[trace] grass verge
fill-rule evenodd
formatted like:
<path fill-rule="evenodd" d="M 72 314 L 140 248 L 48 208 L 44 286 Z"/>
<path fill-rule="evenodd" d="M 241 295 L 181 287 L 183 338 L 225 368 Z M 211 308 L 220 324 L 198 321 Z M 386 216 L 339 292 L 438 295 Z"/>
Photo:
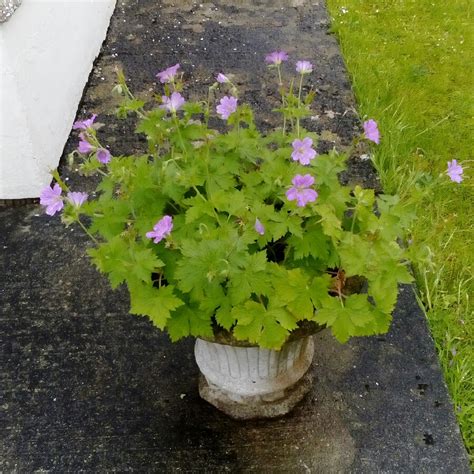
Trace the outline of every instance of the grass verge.
<path fill-rule="evenodd" d="M 427 245 L 429 253 L 424 263 L 415 269 L 421 301 L 426 313 L 471 462 L 474 467 L 474 315 L 470 298 L 474 293 L 474 217 L 471 209 L 474 198 L 474 170 L 472 152 L 474 148 L 474 97 L 473 93 L 474 35 L 472 31 L 472 2 L 468 0 L 327 0 L 334 31 L 338 36 L 362 116 L 377 120 L 382 134 L 381 144 L 374 152 L 373 159 L 386 192 L 397 192 L 408 200 L 415 200 L 419 211 L 411 238 L 415 244 Z M 464 165 L 464 181 L 460 184 L 452 183 L 446 176 L 441 185 L 433 185 L 433 178 L 445 173 L 447 162 L 455 158 Z"/>

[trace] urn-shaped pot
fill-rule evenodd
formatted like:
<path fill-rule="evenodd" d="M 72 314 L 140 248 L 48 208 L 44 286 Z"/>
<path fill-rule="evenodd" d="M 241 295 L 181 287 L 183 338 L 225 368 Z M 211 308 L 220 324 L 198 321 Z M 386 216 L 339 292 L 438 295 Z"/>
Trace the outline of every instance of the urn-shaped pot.
<path fill-rule="evenodd" d="M 279 351 L 252 346 L 246 347 L 223 344 L 197 339 L 195 347 L 195 358 L 201 372 L 199 389 L 201 397 L 222 411 L 234 418 L 243 419 L 276 417 L 286 414 L 302 399 L 311 388 L 312 380 L 308 370 L 311 364 L 314 352 L 314 343 L 311 335 L 286 342 Z"/>

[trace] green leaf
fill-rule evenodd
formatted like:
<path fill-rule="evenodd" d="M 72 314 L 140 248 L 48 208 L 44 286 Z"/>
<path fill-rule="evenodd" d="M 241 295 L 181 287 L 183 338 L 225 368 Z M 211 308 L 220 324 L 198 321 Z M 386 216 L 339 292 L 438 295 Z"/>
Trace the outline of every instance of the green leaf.
<path fill-rule="evenodd" d="M 289 333 L 285 328 L 276 321 L 274 319 L 271 314 L 267 314 L 263 322 L 263 328 L 258 342 L 261 347 L 265 348 L 279 350 L 284 343 L 288 337 Z"/>
<path fill-rule="evenodd" d="M 236 235 L 231 235 L 226 238 L 223 234 L 221 228 L 221 238 L 213 240 L 204 240 L 200 242 L 196 242 L 195 240 L 183 241 L 181 247 L 183 258 L 178 262 L 175 277 L 179 289 L 185 293 L 190 293 L 194 299 L 200 300 L 205 297 L 207 287 L 211 284 L 221 284 L 227 277 L 229 269 L 229 263 L 228 256 L 234 252 L 238 252 L 236 248 Z"/>
<path fill-rule="evenodd" d="M 265 233 L 264 237 L 265 241 L 273 240 L 275 242 L 287 233 L 290 222 L 291 222 L 292 228 L 298 226 L 298 230 L 301 232 L 300 225 L 301 227 L 301 219 L 297 216 L 288 216 L 287 213 L 282 211 L 278 212 L 273 205 L 264 204 L 261 202 L 259 197 L 258 200 L 251 209 L 248 215 L 248 218 L 253 229 L 256 217 L 261 221 L 265 228 Z"/>
<path fill-rule="evenodd" d="M 262 347 L 270 349 L 279 349 L 283 344 L 288 336 L 289 332 L 279 323 L 279 319 L 288 326 L 292 326 L 290 316 L 279 310 L 275 310 L 267 312 L 263 305 L 252 301 L 247 301 L 244 306 L 234 307 L 231 314 L 237 319 L 237 324 L 233 330 L 233 334 L 237 339 L 257 343 Z"/>
<path fill-rule="evenodd" d="M 298 327 L 297 320 L 291 313 L 286 310 L 282 308 L 274 308 L 270 307 L 267 312 L 267 316 L 274 319 L 285 329 L 289 331 L 296 329 Z"/>
<path fill-rule="evenodd" d="M 383 334 L 389 330 L 391 321 L 392 321 L 392 317 L 391 313 L 386 313 L 375 308 L 374 311 L 374 321 L 371 334 L 364 334 L 362 335 Z"/>
<path fill-rule="evenodd" d="M 259 295 L 264 295 L 268 293 L 271 287 L 269 280 L 267 267 L 266 252 L 263 251 L 258 253 L 246 256 L 240 261 L 236 270 L 232 270 L 229 274 L 229 298 L 233 304 L 238 304 L 249 298 L 252 293 Z"/>
<path fill-rule="evenodd" d="M 166 326 L 167 322 L 171 315 L 171 312 L 183 305 L 185 303 L 174 294 L 174 287 L 171 285 L 164 287 L 158 288 L 138 282 L 129 282 L 128 286 L 130 294 L 131 305 L 130 312 L 134 314 L 147 316 L 152 320 L 153 324 L 162 329 Z"/>
<path fill-rule="evenodd" d="M 134 279 L 151 284 L 151 275 L 158 269 L 164 266 L 164 263 L 154 254 L 152 250 L 141 246 L 133 241 L 126 241 L 120 237 L 116 236 L 106 243 L 99 244 L 97 248 L 88 251 L 94 263 L 101 272 L 107 273 L 112 287 L 115 288 L 124 281 L 130 279 Z"/>
<path fill-rule="evenodd" d="M 328 236 L 338 239 L 341 235 L 341 221 L 336 215 L 334 207 L 330 204 L 317 204 L 315 207 L 317 213 L 321 216 L 322 220 L 321 224 L 325 234 Z"/>
<path fill-rule="evenodd" d="M 358 235 L 349 233 L 345 233 L 341 241 L 338 249 L 342 267 L 348 276 L 359 275 L 365 275 L 367 264 L 370 263 L 371 243 L 363 239 Z"/>
<path fill-rule="evenodd" d="M 303 221 L 301 217 L 296 215 L 288 215 L 290 216 L 286 216 L 286 221 L 288 228 L 288 232 L 292 235 L 299 238 L 303 238 L 304 232 L 305 234 L 305 229 L 302 228 L 302 223 Z"/>
<path fill-rule="evenodd" d="M 161 195 L 150 189 L 143 189 L 139 197 L 135 194 L 134 196 L 143 201 L 138 205 L 136 200 L 133 200 L 135 218 L 134 227 L 143 240 L 147 242 L 146 233 L 151 230 L 156 223 L 163 217 L 167 202 Z M 157 197 L 153 197 L 154 194 Z"/>
<path fill-rule="evenodd" d="M 112 199 L 114 190 L 115 188 L 115 183 L 113 179 L 109 176 L 104 176 L 100 182 L 97 187 L 97 191 L 101 191 L 103 198 L 108 199 Z M 97 201 L 92 201 L 96 208 L 97 206 Z M 88 204 L 91 204 L 91 201 L 88 201 Z"/>
<path fill-rule="evenodd" d="M 298 298 L 294 300 L 287 305 L 288 310 L 300 320 L 303 319 L 312 319 L 314 312 L 314 308 L 308 292 L 306 288 L 305 291 L 300 293 Z"/>
<path fill-rule="evenodd" d="M 373 308 L 367 298 L 367 294 L 357 294 L 351 295 L 345 300 L 345 308 L 348 312 L 350 316 L 352 323 L 356 326 L 366 326 L 372 324 L 374 319 Z"/>
<path fill-rule="evenodd" d="M 205 216 L 215 217 L 215 212 L 213 207 L 211 203 L 203 199 L 199 196 L 195 196 L 187 199 L 183 202 L 187 206 L 191 206 L 186 210 L 185 217 L 185 223 L 189 224 L 198 220 Z"/>
<path fill-rule="evenodd" d="M 157 108 L 147 112 L 147 116 L 140 121 L 136 129 L 136 133 L 143 133 L 146 135 L 149 145 L 149 149 L 151 153 L 155 152 L 157 147 L 165 140 L 168 133 L 169 122 L 163 118 L 167 115 L 164 109 Z"/>
<path fill-rule="evenodd" d="M 319 308 L 322 306 L 322 302 L 326 300 L 328 296 L 328 292 L 331 285 L 331 278 L 329 274 L 324 274 L 314 278 L 309 288 L 310 297 L 313 304 L 315 308 Z"/>
<path fill-rule="evenodd" d="M 231 307 L 228 301 L 222 304 L 216 311 L 215 316 L 217 323 L 225 329 L 229 331 L 235 322 L 235 319 L 231 312 Z"/>
<path fill-rule="evenodd" d="M 413 275 L 410 272 L 406 265 L 398 261 L 394 268 L 390 266 L 389 270 L 391 277 L 399 283 L 403 283 L 407 284 L 412 282 L 414 279 Z"/>
<path fill-rule="evenodd" d="M 206 314 L 199 314 L 197 318 L 195 313 L 194 316 L 189 318 L 190 327 L 191 335 L 195 337 L 201 337 L 212 338 L 214 334 L 213 335 L 213 330 L 211 324 L 211 319 L 210 315 Z"/>
<path fill-rule="evenodd" d="M 214 192 L 212 196 L 211 202 L 215 208 L 221 212 L 225 212 L 233 216 L 240 216 L 244 214 L 247 207 L 247 203 L 243 192 L 239 191 L 231 191 L 219 190 Z"/>
<path fill-rule="evenodd" d="M 330 153 L 318 156 L 317 159 L 312 161 L 312 165 L 314 168 L 318 183 L 326 186 L 331 189 L 341 189 L 338 178 L 338 173 L 345 169 L 345 164 L 346 156 L 333 151 L 330 152 Z"/>
<path fill-rule="evenodd" d="M 383 312 L 390 313 L 393 311 L 397 300 L 398 292 L 397 278 L 388 272 L 383 272 L 376 277 L 369 279 L 369 287 L 368 292 L 373 298 L 378 309 Z"/>
<path fill-rule="evenodd" d="M 324 306 L 317 311 L 314 319 L 319 323 L 331 327 L 331 331 L 338 341 L 344 343 L 352 336 L 375 333 L 378 326 L 376 319 L 379 315 L 379 313 L 368 300 L 366 295 L 352 295 L 346 298 L 343 305 L 340 299 L 328 297 L 323 302 Z"/>
<path fill-rule="evenodd" d="M 331 332 L 336 338 L 339 342 L 343 343 L 347 342 L 352 335 L 354 335 L 355 327 L 350 318 L 347 312 L 341 310 L 338 314 L 338 316 L 331 326 Z"/>
<path fill-rule="evenodd" d="M 202 337 L 213 338 L 213 332 L 210 317 L 205 312 L 204 314 L 196 308 L 185 305 L 175 310 L 167 321 L 166 328 L 172 341 L 174 342 L 184 337 L 191 335 L 195 337 Z"/>
<path fill-rule="evenodd" d="M 253 169 L 251 172 L 243 174 L 239 176 L 239 180 L 251 191 L 257 191 L 256 187 L 260 185 L 263 181 L 263 177 L 261 173 L 255 173 Z"/>
<path fill-rule="evenodd" d="M 237 183 L 236 178 L 241 172 L 240 164 L 236 155 L 232 152 L 227 152 L 224 154 L 210 150 L 210 157 L 203 158 L 208 168 L 206 171 L 206 187 L 211 197 L 216 191 L 223 190 L 235 191 L 235 187 Z"/>
<path fill-rule="evenodd" d="M 100 208 L 97 208 L 97 212 L 92 219 L 92 221 L 89 229 L 92 234 L 99 233 L 106 239 L 110 239 L 119 234 L 123 231 L 130 213 L 130 208 L 128 203 L 120 200 L 108 199 L 100 200 L 99 198 Z"/>
<path fill-rule="evenodd" d="M 155 109 L 148 111 L 145 117 L 140 120 L 136 129 L 136 132 L 141 132 L 147 135 L 152 136 L 156 133 L 156 129 L 162 127 L 164 128 L 170 126 L 164 119 L 167 113 L 166 109 L 159 108 L 155 108 Z"/>
<path fill-rule="evenodd" d="M 152 250 L 148 248 L 140 248 L 137 246 L 132 246 L 130 249 L 130 271 L 131 275 L 141 281 L 147 283 L 151 283 L 151 274 L 155 272 L 159 268 L 163 267 L 164 263 L 159 259 L 156 256 Z"/>
<path fill-rule="evenodd" d="M 191 123 L 181 128 L 181 135 L 183 139 L 191 141 L 201 140 L 206 138 L 207 129 L 200 124 Z"/>
<path fill-rule="evenodd" d="M 128 114 L 140 110 L 145 104 L 145 102 L 141 100 L 135 99 L 124 98 L 121 104 L 116 111 L 117 117 L 122 119 L 126 118 Z"/>
<path fill-rule="evenodd" d="M 182 107 L 182 109 L 185 113 L 185 115 L 191 117 L 191 116 L 203 113 L 203 107 L 200 103 L 196 102 L 185 102 L 185 103 Z"/>
<path fill-rule="evenodd" d="M 199 309 L 204 312 L 213 315 L 217 307 L 218 307 L 228 300 L 223 288 L 219 281 L 212 281 L 207 284 L 204 289 L 204 297 L 199 303 Z"/>
<path fill-rule="evenodd" d="M 92 176 L 96 174 L 97 174 L 98 170 L 102 168 L 103 164 L 99 162 L 96 156 L 96 153 L 89 158 L 85 159 L 84 162 L 79 165 L 79 173 L 85 176 Z"/>
<path fill-rule="evenodd" d="M 304 229 L 301 239 L 293 234 L 287 241 L 294 247 L 294 259 L 301 259 L 311 255 L 316 259 L 325 260 L 327 259 L 329 252 L 329 247 L 327 237 L 323 232 L 322 227 L 318 224 L 309 225 L 308 230 Z"/>
<path fill-rule="evenodd" d="M 345 307 L 342 306 L 340 300 L 337 298 L 326 298 L 325 303 L 323 308 L 318 309 L 315 315 L 314 320 L 320 324 L 330 327 L 333 334 L 340 342 L 346 342 L 353 332 L 355 326 L 354 326 L 348 313 Z"/>
<path fill-rule="evenodd" d="M 324 306 L 317 309 L 314 318 L 315 321 L 323 325 L 331 326 L 337 318 L 340 310 L 340 305 L 339 301 L 335 298 L 326 298 Z"/>
<path fill-rule="evenodd" d="M 356 185 L 353 192 L 355 197 L 357 201 L 357 205 L 371 209 L 372 209 L 373 205 L 375 201 L 375 195 L 373 189 L 367 189 L 360 186 Z"/>
<path fill-rule="evenodd" d="M 286 277 L 275 279 L 273 283 L 275 290 L 275 294 L 272 299 L 272 305 L 287 308 L 297 320 L 308 319 L 312 319 L 314 314 L 314 309 L 311 297 L 309 278 L 301 269 L 286 270 Z"/>
<path fill-rule="evenodd" d="M 173 343 L 184 337 L 189 336 L 191 332 L 190 325 L 190 320 L 192 317 L 192 311 L 186 306 L 182 306 L 175 311 L 174 311 L 170 318 L 166 321 L 166 329 Z"/>
<path fill-rule="evenodd" d="M 174 162 L 170 160 L 170 161 L 163 163 L 162 170 L 163 172 L 162 183 L 160 191 L 162 195 L 177 203 L 181 203 L 184 193 L 188 190 L 187 186 L 184 186 L 181 182 L 182 173 L 178 165 Z"/>
<path fill-rule="evenodd" d="M 127 244 L 119 237 L 115 237 L 108 242 L 100 244 L 94 249 L 89 249 L 88 253 L 96 267 L 103 273 L 107 273 L 111 284 L 112 288 L 118 287 L 128 276 L 129 269 L 127 265 L 129 261 L 129 249 Z"/>
<path fill-rule="evenodd" d="M 252 343 L 257 343 L 260 338 L 265 310 L 264 306 L 253 301 L 247 301 L 243 306 L 234 306 L 231 312 L 232 316 L 237 323 L 233 331 L 234 336 L 239 340 L 248 341 Z"/>

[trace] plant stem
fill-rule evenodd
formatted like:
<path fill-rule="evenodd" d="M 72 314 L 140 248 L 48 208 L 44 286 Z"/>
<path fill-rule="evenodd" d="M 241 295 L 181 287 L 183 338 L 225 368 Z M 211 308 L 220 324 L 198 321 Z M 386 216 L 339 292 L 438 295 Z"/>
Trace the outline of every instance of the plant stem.
<path fill-rule="evenodd" d="M 280 88 L 283 84 L 282 80 L 280 64 L 278 64 L 277 67 L 279 82 L 279 83 Z"/>
<path fill-rule="evenodd" d="M 341 307 L 344 307 L 344 302 L 341 294 L 338 294 L 338 297 L 340 301 L 341 305 Z"/>
<path fill-rule="evenodd" d="M 127 97 L 128 95 L 129 100 L 136 100 L 135 97 L 130 90 L 127 84 L 126 83 L 125 78 L 121 84 L 121 85 L 125 90 Z M 140 107 L 140 109 L 135 110 L 135 111 L 140 118 L 146 118 L 146 114 L 142 107 Z"/>
<path fill-rule="evenodd" d="M 211 87 L 209 87 L 208 90 L 207 105 L 205 114 L 206 120 L 206 128 L 208 125 L 210 113 L 210 109 L 211 91 Z"/>
<path fill-rule="evenodd" d="M 60 177 L 58 170 L 57 169 L 53 171 L 51 173 L 53 177 L 59 185 L 64 192 L 68 192 L 69 190 L 69 188 Z"/>
<path fill-rule="evenodd" d="M 182 137 L 178 119 L 176 115 L 177 114 L 174 114 L 174 118 L 177 132 L 180 140 L 181 146 L 181 148 L 185 157 L 185 161 L 186 163 L 187 154 L 183 138 Z"/>
<path fill-rule="evenodd" d="M 357 207 L 355 207 L 354 210 L 351 226 L 351 233 L 353 236 L 354 225 L 355 227 L 355 222 L 357 214 Z"/>
<path fill-rule="evenodd" d="M 101 170 L 102 169 L 97 169 L 98 173 L 106 177 L 108 177 L 108 174 Z"/>
<path fill-rule="evenodd" d="M 210 148 L 209 139 L 207 140 L 206 155 L 205 163 L 206 171 L 206 184 L 205 182 L 206 194 L 209 198 L 210 197 L 209 184 L 210 179 L 209 164 L 209 156 Z"/>
<path fill-rule="evenodd" d="M 302 90 L 303 74 L 301 74 L 300 77 L 299 87 L 298 96 L 298 110 L 300 109 L 301 105 L 301 94 Z M 297 135 L 299 139 L 300 137 L 300 119 L 298 115 L 297 120 Z"/>
<path fill-rule="evenodd" d="M 81 221 L 79 215 L 77 221 L 77 222 L 83 230 L 96 245 L 100 244 L 99 243 L 95 237 L 91 234 Z"/>
<path fill-rule="evenodd" d="M 284 92 L 283 87 L 280 88 L 281 100 L 283 109 L 287 106 L 286 99 Z M 286 125 L 287 119 L 285 113 L 285 111 L 284 110 L 282 114 L 283 116 L 283 127 L 282 132 L 284 136 L 286 132 Z"/>
<path fill-rule="evenodd" d="M 193 185 L 192 188 L 202 200 L 206 202 L 210 202 L 199 190 L 196 186 Z M 213 213 L 219 226 L 221 225 L 218 214 L 215 209 L 213 205 L 212 207 Z"/>

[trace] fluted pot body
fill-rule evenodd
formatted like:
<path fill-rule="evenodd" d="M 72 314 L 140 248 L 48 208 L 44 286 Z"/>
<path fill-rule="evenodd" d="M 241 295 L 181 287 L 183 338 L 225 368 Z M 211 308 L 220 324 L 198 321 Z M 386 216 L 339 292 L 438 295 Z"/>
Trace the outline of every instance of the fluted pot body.
<path fill-rule="evenodd" d="M 312 361 L 314 350 L 313 337 L 307 336 L 286 343 L 280 351 L 265 349 L 258 347 L 241 347 L 210 342 L 200 339 L 196 339 L 195 352 L 196 361 L 203 376 L 200 386 L 200 393 L 203 398 L 235 418 L 247 418 L 277 416 L 287 412 L 301 399 L 308 390 L 308 378 L 305 384 L 298 384 L 306 373 Z"/>

